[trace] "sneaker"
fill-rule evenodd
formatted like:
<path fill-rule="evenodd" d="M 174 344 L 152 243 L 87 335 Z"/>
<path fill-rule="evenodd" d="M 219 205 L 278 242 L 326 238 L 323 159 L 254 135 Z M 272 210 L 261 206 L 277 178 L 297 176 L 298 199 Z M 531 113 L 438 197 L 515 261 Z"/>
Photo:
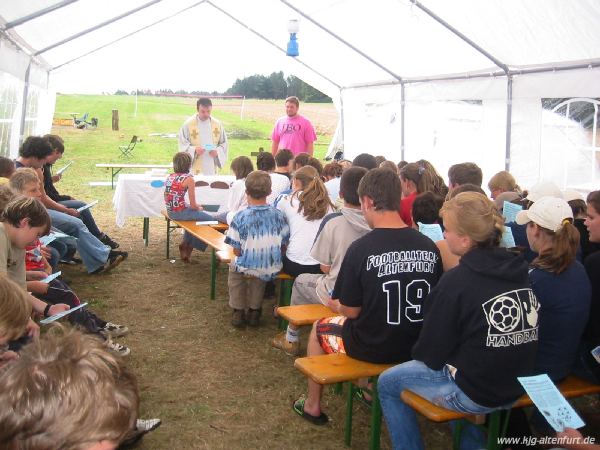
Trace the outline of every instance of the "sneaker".
<path fill-rule="evenodd" d="M 126 356 L 130 354 L 130 349 L 126 346 L 113 341 L 109 339 L 106 343 L 107 347 L 122 356 Z"/>
<path fill-rule="evenodd" d="M 287 354 L 291 356 L 298 356 L 300 352 L 299 342 L 288 342 L 286 335 L 286 331 L 275 336 L 272 341 L 272 346 L 283 351 Z"/>
<path fill-rule="evenodd" d="M 136 424 L 135 430 L 128 432 L 121 443 L 118 448 L 119 450 L 124 449 L 130 448 L 134 448 L 144 435 L 149 432 L 152 431 L 160 426 L 162 420 L 158 419 L 137 419 Z"/>
<path fill-rule="evenodd" d="M 136 424 L 136 430 L 141 431 L 147 432 L 152 431 L 159 427 L 161 424 L 161 419 L 137 419 Z"/>
<path fill-rule="evenodd" d="M 244 314 L 244 310 L 234 309 L 232 314 L 232 318 L 231 322 L 232 326 L 236 327 L 237 328 L 243 327 L 245 325 Z"/>
<path fill-rule="evenodd" d="M 262 311 L 261 309 L 250 309 L 248 310 L 247 321 L 248 325 L 252 327 L 258 327 L 260 323 L 260 318 Z"/>
<path fill-rule="evenodd" d="M 80 258 L 76 257 L 71 257 L 70 259 L 68 258 L 69 259 L 60 260 L 60 263 L 64 264 L 73 265 L 77 265 L 82 264 L 82 260 Z"/>
<path fill-rule="evenodd" d="M 107 272 L 116 267 L 128 257 L 128 252 L 117 251 L 111 250 L 109 253 L 108 258 L 105 264 L 96 270 L 90 273 L 93 274 L 97 274 Z"/>
<path fill-rule="evenodd" d="M 106 234 L 103 234 L 101 238 L 98 239 L 104 244 L 108 246 L 113 250 L 119 248 L 119 244 L 115 241 L 110 238 L 111 237 Z"/>
<path fill-rule="evenodd" d="M 109 337 L 114 338 L 123 336 L 127 334 L 129 330 L 127 326 L 120 325 L 109 322 L 107 322 L 105 326 L 100 330 L 101 334 L 108 338 Z"/>

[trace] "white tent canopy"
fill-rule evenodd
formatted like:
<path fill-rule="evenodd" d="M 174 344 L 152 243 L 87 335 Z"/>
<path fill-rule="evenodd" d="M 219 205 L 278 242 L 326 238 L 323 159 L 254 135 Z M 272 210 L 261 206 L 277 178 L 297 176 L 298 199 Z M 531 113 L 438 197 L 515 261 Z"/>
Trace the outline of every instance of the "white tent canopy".
<path fill-rule="evenodd" d="M 552 179 L 562 185 L 598 186 L 599 174 L 598 103 L 592 99 L 600 97 L 600 3 L 595 0 L 379 0 L 373 4 L 358 0 L 136 0 L 99 2 L 90 0 L 26 1 L 11 0 L 0 4 L 0 152 L 15 155 L 22 137 L 49 131 L 54 105 L 53 78 L 93 62 L 99 73 L 86 73 L 90 83 L 100 76 L 117 78 L 123 70 L 139 70 L 141 80 L 152 78 L 151 65 L 165 64 L 159 59 L 140 55 L 161 55 L 173 62 L 173 81 L 181 71 L 201 71 L 209 60 L 218 71 L 218 57 L 224 53 L 246 65 L 261 66 L 251 59 L 258 49 L 272 49 L 268 63 L 295 75 L 332 97 L 341 114 L 336 141 L 349 159 L 361 152 L 381 154 L 395 161 L 429 159 L 443 173 L 450 164 L 469 160 L 480 164 L 486 178 L 507 167 L 525 187 L 540 179 Z M 300 19 L 300 56 L 295 59 L 284 56 L 288 19 Z M 204 34 L 220 38 L 208 39 L 201 58 L 185 58 Z M 164 87 L 171 87 L 171 78 L 162 81 Z M 166 29 L 176 22 L 176 32 Z"/>

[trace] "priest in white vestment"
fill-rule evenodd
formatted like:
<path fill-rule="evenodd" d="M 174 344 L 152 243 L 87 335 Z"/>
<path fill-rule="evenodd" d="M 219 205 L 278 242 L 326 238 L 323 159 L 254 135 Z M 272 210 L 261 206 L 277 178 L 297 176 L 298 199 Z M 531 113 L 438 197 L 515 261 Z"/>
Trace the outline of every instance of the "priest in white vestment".
<path fill-rule="evenodd" d="M 212 106 L 212 101 L 208 98 L 200 98 L 197 103 L 197 113 L 185 121 L 179 132 L 179 151 L 188 152 L 192 157 L 193 162 L 191 172 L 194 175 L 200 174 L 209 175 L 215 175 L 220 168 L 224 167 L 227 161 L 227 139 L 226 134 L 221 122 L 211 116 Z"/>

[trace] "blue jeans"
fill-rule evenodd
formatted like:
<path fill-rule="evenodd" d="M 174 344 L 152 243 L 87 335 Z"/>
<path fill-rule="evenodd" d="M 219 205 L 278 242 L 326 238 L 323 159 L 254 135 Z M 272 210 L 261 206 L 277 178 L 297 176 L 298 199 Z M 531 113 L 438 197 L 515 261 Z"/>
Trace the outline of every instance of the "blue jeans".
<path fill-rule="evenodd" d="M 51 209 L 48 210 L 53 226 L 64 233 L 77 238 L 77 249 L 86 268 L 89 274 L 101 267 L 107 262 L 110 250 L 110 248 L 102 243 L 94 236 L 89 231 L 83 222 L 78 218 Z"/>
<path fill-rule="evenodd" d="M 200 211 L 187 207 L 185 209 L 178 211 L 168 211 L 169 217 L 174 220 L 191 221 L 198 221 L 217 220 L 212 216 L 204 211 Z M 207 244 L 196 238 L 187 232 L 184 232 L 183 242 L 198 250 L 205 251 L 207 247 Z"/>
<path fill-rule="evenodd" d="M 91 212 L 91 207 L 79 213 L 80 214 L 80 218 L 86 226 L 91 234 L 98 238 L 102 238 L 103 234 L 96 225 L 95 221 Z M 77 209 L 81 207 L 86 205 L 86 203 L 82 201 L 78 200 L 66 200 L 58 202 L 62 205 L 68 208 Z"/>
<path fill-rule="evenodd" d="M 456 384 L 447 367 L 438 371 L 428 368 L 423 362 L 412 360 L 389 369 L 382 373 L 378 381 L 378 392 L 383 412 L 394 449 L 405 450 L 419 450 L 425 448 L 420 434 L 415 411 L 403 402 L 400 396 L 401 392 L 407 389 L 412 391 L 436 405 L 449 409 L 472 414 L 485 414 L 501 408 L 490 408 L 479 405 L 471 400 Z M 461 449 L 470 448 L 479 449 L 485 447 L 483 434 L 477 427 L 464 424 L 461 442 Z M 505 407 L 510 409 L 510 404 Z"/>

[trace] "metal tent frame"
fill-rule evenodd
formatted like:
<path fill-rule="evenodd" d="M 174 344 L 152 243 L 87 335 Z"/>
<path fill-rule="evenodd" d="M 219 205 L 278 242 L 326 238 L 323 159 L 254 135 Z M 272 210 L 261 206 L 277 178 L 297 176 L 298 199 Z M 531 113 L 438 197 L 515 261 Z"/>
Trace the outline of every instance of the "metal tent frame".
<path fill-rule="evenodd" d="M 518 75 L 562 71 L 600 67 L 600 59 L 562 64 L 544 64 L 533 67 L 517 67 L 511 68 L 417 0 L 409 0 L 411 4 L 493 63 L 500 70 L 489 72 L 471 72 L 434 77 L 426 77 L 404 78 L 373 58 L 291 3 L 287 0 L 279 0 L 287 7 L 327 33 L 347 48 L 391 76 L 391 80 L 372 83 L 366 83 L 343 86 L 299 58 L 295 58 L 297 62 L 322 79 L 339 89 L 341 107 L 340 114 L 340 130 L 343 141 L 344 131 L 343 90 L 399 84 L 401 101 L 401 156 L 404 160 L 405 118 L 405 88 L 406 84 L 440 81 L 462 80 L 475 78 L 506 77 L 506 132 L 505 169 L 510 170 L 512 118 L 512 98 L 513 76 Z M 26 107 L 31 69 L 31 65 L 35 62 L 46 69 L 48 75 L 53 71 L 165 21 L 202 4 L 209 5 L 236 23 L 260 38 L 279 51 L 286 53 L 284 49 L 250 26 L 241 19 L 216 4 L 217 0 L 202 0 L 159 20 L 144 26 L 51 68 L 39 55 L 136 13 L 164 0 L 152 0 L 135 8 L 38 50 L 33 49 L 14 31 L 16 27 L 74 3 L 79 0 L 63 0 L 51 6 L 6 23 L 0 27 L 0 34 L 29 56 L 29 63 L 25 75 L 25 83 L 21 108 L 21 122 L 19 142 L 23 140 Z"/>

